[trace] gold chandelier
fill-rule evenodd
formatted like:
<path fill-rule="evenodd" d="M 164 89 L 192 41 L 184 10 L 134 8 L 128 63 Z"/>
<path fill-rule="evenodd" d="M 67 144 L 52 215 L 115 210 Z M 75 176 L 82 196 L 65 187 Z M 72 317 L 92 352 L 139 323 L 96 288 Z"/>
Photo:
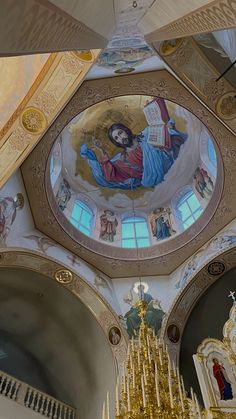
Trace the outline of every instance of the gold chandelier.
<path fill-rule="evenodd" d="M 141 299 L 137 304 L 141 321 L 139 333 L 136 337 L 132 339 L 128 347 L 127 358 L 123 365 L 122 378 L 117 382 L 116 389 L 116 419 L 177 419 L 202 418 L 200 408 L 196 397 L 191 388 L 191 399 L 187 397 L 183 380 L 174 364 L 171 363 L 167 349 L 160 340 L 155 335 L 153 331 L 147 327 L 144 320 L 147 304 Z M 103 414 L 102 419 L 112 419 L 110 415 L 109 400 L 109 395 L 103 407 Z"/>

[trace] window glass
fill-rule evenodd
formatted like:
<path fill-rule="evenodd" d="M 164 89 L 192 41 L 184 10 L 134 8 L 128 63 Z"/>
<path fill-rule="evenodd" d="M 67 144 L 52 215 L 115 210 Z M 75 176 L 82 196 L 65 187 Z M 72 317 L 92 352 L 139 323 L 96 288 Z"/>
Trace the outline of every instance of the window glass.
<path fill-rule="evenodd" d="M 183 228 L 186 229 L 192 225 L 197 219 L 201 214 L 203 210 L 197 197 L 193 191 L 189 191 L 182 197 L 177 206 L 177 209 L 179 213 Z"/>
<path fill-rule="evenodd" d="M 148 237 L 148 230 L 146 221 L 144 222 L 140 222 L 135 224 L 136 234 L 137 237 Z"/>
<path fill-rule="evenodd" d="M 122 247 L 125 248 L 146 247 L 150 246 L 150 242 L 148 228 L 146 219 L 142 217 L 126 217 L 122 222 Z"/>
<path fill-rule="evenodd" d="M 88 236 L 91 236 L 92 223 L 93 219 L 93 214 L 91 210 L 87 205 L 80 201 L 78 199 L 75 203 L 71 214 L 70 221 L 77 229 Z"/>
<path fill-rule="evenodd" d="M 213 142 L 209 137 L 207 145 L 208 151 L 208 155 L 209 159 L 215 168 L 217 165 L 217 159 L 215 149 L 213 143 Z"/>

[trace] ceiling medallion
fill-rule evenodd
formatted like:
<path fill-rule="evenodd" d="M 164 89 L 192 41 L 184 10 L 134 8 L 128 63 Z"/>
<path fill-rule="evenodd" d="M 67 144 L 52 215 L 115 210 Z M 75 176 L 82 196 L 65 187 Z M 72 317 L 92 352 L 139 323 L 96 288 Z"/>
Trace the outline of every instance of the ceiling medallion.
<path fill-rule="evenodd" d="M 82 51 L 73 51 L 73 54 L 78 58 L 83 61 L 90 62 L 93 60 L 93 55 L 91 51 L 89 50 L 86 50 Z"/>
<path fill-rule="evenodd" d="M 68 284 L 72 281 L 73 277 L 73 276 L 72 272 L 66 269 L 59 269 L 59 270 L 55 272 L 55 279 L 60 283 L 64 284 Z"/>
<path fill-rule="evenodd" d="M 30 107 L 25 110 L 24 111 L 21 116 L 21 123 L 24 129 L 32 134 L 39 134 L 43 132 L 47 125 L 47 121 L 46 117 L 42 111 L 34 107 Z"/>
<path fill-rule="evenodd" d="M 162 42 L 160 47 L 160 51 L 161 55 L 166 56 L 168 56 L 172 54 L 179 48 L 183 41 L 183 39 L 181 38 L 177 38 L 179 39 L 167 40 Z"/>
<path fill-rule="evenodd" d="M 220 97 L 216 105 L 216 109 L 217 113 L 222 119 L 226 120 L 230 120 L 235 118 L 236 116 L 236 91 L 232 91 L 224 94 Z"/>
<path fill-rule="evenodd" d="M 221 275 L 225 270 L 225 266 L 222 262 L 218 261 L 215 261 L 209 264 L 207 269 L 209 274 L 213 276 Z"/>

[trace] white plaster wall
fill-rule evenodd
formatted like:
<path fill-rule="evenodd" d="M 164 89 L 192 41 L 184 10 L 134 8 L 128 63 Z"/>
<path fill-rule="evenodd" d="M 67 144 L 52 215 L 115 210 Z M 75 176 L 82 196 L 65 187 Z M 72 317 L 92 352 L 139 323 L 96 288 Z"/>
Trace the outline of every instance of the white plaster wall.
<path fill-rule="evenodd" d="M 0 419 L 41 419 L 45 417 L 23 406 L 19 405 L 19 404 L 4 397 L 0 395 Z"/>
<path fill-rule="evenodd" d="M 112 281 L 104 274 L 92 267 L 77 256 L 68 251 L 40 232 L 35 229 L 26 192 L 24 186 L 20 170 L 18 170 L 10 179 L 2 189 L 0 192 L 0 200 L 6 197 L 15 197 L 18 192 L 23 194 L 25 203 L 23 208 L 17 211 L 15 220 L 10 227 L 10 230 L 5 241 L 1 243 L 0 247 L 23 248 L 37 251 L 42 255 L 50 256 L 61 263 L 70 268 L 91 285 L 103 296 L 116 312 L 119 312 L 119 307 L 116 296 L 114 292 Z"/>

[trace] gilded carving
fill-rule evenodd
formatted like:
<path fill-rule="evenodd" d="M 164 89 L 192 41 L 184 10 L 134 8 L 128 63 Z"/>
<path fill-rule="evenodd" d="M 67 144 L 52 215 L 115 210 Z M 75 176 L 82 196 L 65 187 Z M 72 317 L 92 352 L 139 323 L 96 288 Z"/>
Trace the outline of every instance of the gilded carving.
<path fill-rule="evenodd" d="M 78 75 L 79 71 L 80 73 L 83 66 L 83 64 L 71 54 L 65 54 L 62 59 L 62 61 L 63 67 L 66 73 L 74 75 Z"/>
<path fill-rule="evenodd" d="M 106 79 L 86 81 L 76 93 L 41 141 L 25 162 L 22 169 L 27 191 L 30 197 L 32 209 L 38 227 L 47 235 L 58 241 L 73 252 L 88 262 L 92 259 L 94 265 L 111 277 L 134 275 L 138 272 L 135 253 L 133 250 L 116 249 L 110 246 L 108 251 L 106 243 L 98 243 L 86 236 L 79 238 L 79 244 L 71 238 L 72 230 L 70 225 L 64 220 L 52 198 L 52 193 L 48 173 L 49 167 L 46 168 L 46 193 L 43 187 L 46 161 L 53 143 L 61 130 L 71 119 L 86 107 L 103 100 L 111 100 L 113 94 L 148 94 L 160 96 L 184 105 L 189 110 L 194 112 L 207 127 L 219 145 L 223 156 L 227 147 L 234 147 L 234 136 L 205 108 L 172 76 L 165 71 L 158 71 L 142 74 L 133 74 L 132 76 L 118 77 L 114 80 Z M 235 180 L 230 177 L 230 173 L 226 172 L 223 187 L 223 165 L 219 156 L 218 173 L 214 194 L 202 217 L 178 238 L 173 237 L 169 242 L 159 244 L 155 247 L 142 249 L 142 257 L 145 259 L 140 262 L 140 274 L 147 275 L 155 274 L 157 265 L 160 274 L 169 274 L 215 234 L 236 216 L 236 194 L 232 191 L 230 197 L 227 192 L 234 184 Z M 218 207 L 224 186 L 224 209 L 220 203 L 219 212 Z M 228 164 L 229 168 L 234 165 L 234 158 L 229 156 Z M 36 190 L 40 200 L 34 198 Z M 29 176 L 33 169 L 36 176 Z M 40 169 L 38 165 L 39 155 L 41 159 Z M 103 255 L 109 252 L 108 258 Z M 205 227 L 209 219 L 209 227 Z M 211 219 L 213 212 L 215 216 Z M 68 231 L 68 236 L 64 231 Z"/>
<path fill-rule="evenodd" d="M 94 56 L 93 55 L 92 51 L 90 50 L 86 50 L 82 51 L 73 51 L 73 52 L 77 58 L 78 58 L 82 61 L 90 62 L 92 61 Z"/>
<path fill-rule="evenodd" d="M 21 121 L 22 125 L 26 131 L 31 133 L 32 134 L 39 134 L 43 132 L 47 125 L 47 121 L 46 117 L 42 111 L 34 107 L 30 107 L 23 111 L 23 112 L 21 116 Z"/>
<path fill-rule="evenodd" d="M 221 275 L 225 270 L 225 265 L 220 261 L 215 261 L 209 264 L 207 269 L 209 274 L 215 276 Z"/>
<path fill-rule="evenodd" d="M 46 115 L 51 114 L 56 107 L 57 103 L 57 101 L 53 93 L 46 91 L 42 91 L 38 96 L 35 101 L 35 103 Z"/>
<path fill-rule="evenodd" d="M 230 120 L 235 118 L 236 116 L 236 91 L 231 91 L 233 92 L 228 92 L 223 95 L 218 101 L 216 105 L 216 110 L 219 116 L 226 120 Z"/>
<path fill-rule="evenodd" d="M 55 279 L 59 282 L 63 284 L 68 284 L 72 281 L 73 277 L 73 276 L 72 272 L 66 269 L 59 269 L 59 270 L 55 272 Z"/>
<path fill-rule="evenodd" d="M 212 4 L 207 4 L 203 7 L 171 23 L 160 29 L 155 31 L 146 37 L 147 42 L 154 42 L 157 40 L 171 39 L 183 36 L 189 36 L 196 33 L 209 32 L 216 30 L 234 27 L 236 18 L 236 7 L 235 0 L 216 0 L 210 3 Z"/>
<path fill-rule="evenodd" d="M 164 56 L 167 56 L 173 54 L 180 46 L 183 41 L 183 39 L 182 38 L 178 38 L 176 39 L 169 40 L 162 42 L 162 43 L 160 47 L 161 54 Z"/>
<path fill-rule="evenodd" d="M 210 78 L 205 80 L 205 85 L 204 83 L 203 91 L 204 95 L 208 98 L 208 100 L 215 103 L 215 100 L 221 95 L 222 95 L 225 89 L 224 80 L 219 80 L 216 84 L 216 82 L 215 78 Z"/>

